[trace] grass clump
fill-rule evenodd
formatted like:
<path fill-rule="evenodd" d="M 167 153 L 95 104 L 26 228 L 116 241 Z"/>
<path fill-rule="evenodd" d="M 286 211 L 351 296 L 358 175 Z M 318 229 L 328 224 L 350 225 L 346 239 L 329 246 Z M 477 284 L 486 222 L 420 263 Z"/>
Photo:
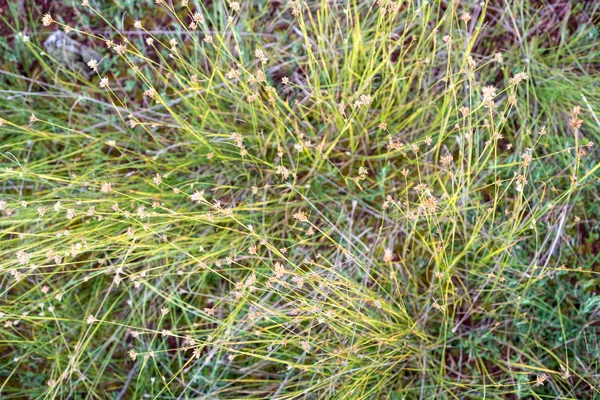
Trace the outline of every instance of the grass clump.
<path fill-rule="evenodd" d="M 226 2 L 157 2 L 134 7 L 128 2 L 83 2 L 72 9 L 42 10 L 26 5 L 27 21 L 11 6 L 5 18 L 15 35 L 2 46 L 18 64 L 3 66 L 1 86 L 1 213 L 0 392 L 3 398 L 390 398 L 594 398 L 599 394 L 598 193 L 599 167 L 594 145 L 600 133 L 598 85 L 593 78 L 599 60 L 593 4 L 562 11 L 563 26 L 545 32 L 528 17 L 547 14 L 534 3 L 406 1 Z M 42 45 L 52 30 L 62 30 L 75 44 L 58 52 Z"/>

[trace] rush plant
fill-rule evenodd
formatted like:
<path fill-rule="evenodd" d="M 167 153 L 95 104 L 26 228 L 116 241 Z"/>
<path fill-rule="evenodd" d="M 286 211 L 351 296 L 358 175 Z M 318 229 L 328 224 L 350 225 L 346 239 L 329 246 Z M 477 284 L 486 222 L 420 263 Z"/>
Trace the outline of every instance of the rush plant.
<path fill-rule="evenodd" d="M 9 64 L 0 69 L 0 398 L 354 399 L 505 398 L 593 399 L 600 395 L 600 328 L 598 200 L 599 165 L 594 143 L 600 138 L 600 89 L 595 79 L 600 61 L 597 37 L 598 4 L 573 2 L 556 29 L 532 21 L 550 21 L 547 9 L 534 2 L 378 0 L 256 1 L 83 1 L 70 7 L 47 10 L 29 0 L 5 7 L 4 21 L 13 33 L 2 45 Z"/>

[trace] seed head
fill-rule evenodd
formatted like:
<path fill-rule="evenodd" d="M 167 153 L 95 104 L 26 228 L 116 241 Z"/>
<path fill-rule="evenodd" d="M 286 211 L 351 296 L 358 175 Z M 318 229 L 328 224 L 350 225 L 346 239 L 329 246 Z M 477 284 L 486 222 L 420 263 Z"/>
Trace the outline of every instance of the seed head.
<path fill-rule="evenodd" d="M 97 60 L 93 59 L 91 59 L 87 64 L 93 71 L 97 71 L 99 64 Z"/>
<path fill-rule="evenodd" d="M 388 248 L 384 249 L 383 261 L 387 263 L 392 261 L 394 257 L 392 250 Z"/>
<path fill-rule="evenodd" d="M 488 101 L 492 99 L 496 95 L 497 89 L 496 87 L 492 86 L 487 86 L 482 89 L 482 93 L 484 101 Z"/>
<path fill-rule="evenodd" d="M 47 13 L 43 15 L 42 22 L 43 26 L 47 26 L 51 25 L 52 22 L 54 22 L 51 15 L 48 13 Z"/>
<path fill-rule="evenodd" d="M 307 341 L 305 340 L 301 342 L 301 346 L 304 351 L 308 353 L 310 352 L 311 348 L 310 343 Z"/>
<path fill-rule="evenodd" d="M 109 86 L 109 81 L 107 77 L 102 77 L 99 84 L 100 88 L 108 88 Z"/>
<path fill-rule="evenodd" d="M 257 48 L 255 51 L 255 56 L 260 60 L 262 64 L 266 64 L 267 63 L 268 59 L 265 54 L 264 50 L 260 49 L 262 48 Z"/>
<path fill-rule="evenodd" d="M 16 253 L 17 260 L 20 265 L 26 265 L 30 262 L 31 256 L 31 254 L 21 250 Z"/>
<path fill-rule="evenodd" d="M 293 213 L 293 218 L 299 221 L 300 222 L 308 222 L 308 219 L 306 215 L 303 211 L 299 211 L 294 214 Z"/>
<path fill-rule="evenodd" d="M 112 186 L 110 182 L 103 182 L 101 185 L 101 192 L 106 193 L 108 193 L 112 191 Z"/>
<path fill-rule="evenodd" d="M 190 197 L 191 201 L 199 204 L 204 201 L 206 201 L 204 197 L 204 191 L 200 191 L 196 190 Z"/>
<path fill-rule="evenodd" d="M 131 357 L 132 361 L 135 361 L 137 357 L 137 353 L 132 349 L 128 352 L 130 359 Z"/>

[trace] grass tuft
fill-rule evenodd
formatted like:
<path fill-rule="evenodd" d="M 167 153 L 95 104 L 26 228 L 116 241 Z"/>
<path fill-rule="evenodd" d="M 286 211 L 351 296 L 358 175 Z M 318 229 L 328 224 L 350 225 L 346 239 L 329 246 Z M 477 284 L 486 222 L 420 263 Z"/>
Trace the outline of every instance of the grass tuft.
<path fill-rule="evenodd" d="M 600 242 L 598 196 L 600 166 L 595 145 L 600 139 L 598 2 L 497 1 L 459 2 L 400 0 L 352 1 L 95 1 L 44 4 L 23 0 L 2 6 L 0 92 L 0 398 L 405 399 L 450 398 L 459 399 L 592 399 L 600 396 Z"/>

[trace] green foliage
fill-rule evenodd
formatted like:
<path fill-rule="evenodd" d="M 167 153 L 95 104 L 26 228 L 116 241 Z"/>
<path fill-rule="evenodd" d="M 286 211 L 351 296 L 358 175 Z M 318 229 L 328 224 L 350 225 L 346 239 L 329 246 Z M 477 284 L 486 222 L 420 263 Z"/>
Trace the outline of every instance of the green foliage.
<path fill-rule="evenodd" d="M 596 398 L 600 389 L 598 181 L 600 168 L 594 146 L 600 139 L 600 94 L 598 81 L 597 5 L 581 2 L 569 9 L 526 1 L 461 4 L 436 1 L 198 2 L 134 2 L 130 0 L 68 5 L 53 2 L 46 11 L 29 2 L 11 2 L 2 17 L 0 88 L 0 398 L 337 398 L 341 399 L 494 398 Z M 67 29 L 70 39 L 101 54 L 92 77 L 51 56 L 42 43 L 54 29 Z"/>

